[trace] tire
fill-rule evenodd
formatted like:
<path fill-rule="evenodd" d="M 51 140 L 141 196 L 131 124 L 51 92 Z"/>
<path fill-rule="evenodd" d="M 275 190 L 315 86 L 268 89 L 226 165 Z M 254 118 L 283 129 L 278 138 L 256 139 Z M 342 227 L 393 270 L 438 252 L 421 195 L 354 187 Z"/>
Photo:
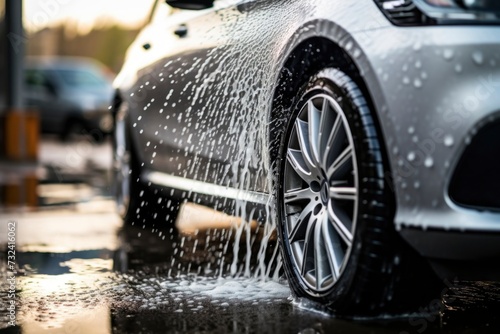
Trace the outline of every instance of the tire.
<path fill-rule="evenodd" d="M 60 136 L 61 141 L 66 142 L 76 141 L 84 139 L 90 142 L 99 144 L 104 142 L 106 138 L 107 134 L 101 130 L 97 128 L 91 128 L 84 120 L 77 118 L 69 118 L 65 123 L 65 128 L 61 131 Z"/>
<path fill-rule="evenodd" d="M 280 157 L 277 193 L 278 213 L 278 228 L 285 272 L 294 296 L 311 300 L 340 316 L 375 316 L 383 314 L 399 314 L 415 311 L 420 306 L 425 306 L 439 291 L 440 283 L 431 271 L 429 266 L 403 242 L 394 227 L 395 200 L 390 185 L 384 177 L 389 168 L 379 128 L 362 91 L 354 80 L 339 70 L 328 68 L 311 77 L 298 93 L 289 118 L 279 150 Z M 419 286 L 425 286 L 425 290 L 420 292 Z"/>
<path fill-rule="evenodd" d="M 99 129 L 91 129 L 91 130 L 87 132 L 93 142 L 93 143 L 100 144 L 104 143 L 106 141 L 107 137 L 108 134 L 104 132 Z"/>
<path fill-rule="evenodd" d="M 135 151 L 130 136 L 130 132 L 127 126 L 126 118 L 122 115 L 118 114 L 115 118 L 115 124 L 113 136 L 113 153 L 114 194 L 118 212 L 125 224 L 140 227 L 146 227 L 169 228 L 174 226 L 177 213 L 179 209 L 179 201 L 162 195 L 162 190 L 143 183 L 140 178 L 141 172 L 141 164 Z"/>
<path fill-rule="evenodd" d="M 65 126 L 60 135 L 60 139 L 64 142 L 68 142 L 75 141 L 79 139 L 86 133 L 85 126 L 82 121 L 76 119 L 70 118 L 72 119 L 68 119 L 65 123 Z"/>

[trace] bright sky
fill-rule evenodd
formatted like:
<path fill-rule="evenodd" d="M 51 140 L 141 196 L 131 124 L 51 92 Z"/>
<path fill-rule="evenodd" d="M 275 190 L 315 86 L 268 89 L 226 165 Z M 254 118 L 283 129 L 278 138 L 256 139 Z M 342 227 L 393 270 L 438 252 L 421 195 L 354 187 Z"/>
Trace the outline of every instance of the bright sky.
<path fill-rule="evenodd" d="M 143 23 L 148 16 L 154 0 L 24 0 L 24 25 L 30 31 L 36 31 L 48 26 L 52 26 L 65 21 L 72 21 L 76 24 L 78 31 L 83 33 L 89 31 L 94 23 L 109 22 L 117 23 L 131 27 L 136 27 Z"/>

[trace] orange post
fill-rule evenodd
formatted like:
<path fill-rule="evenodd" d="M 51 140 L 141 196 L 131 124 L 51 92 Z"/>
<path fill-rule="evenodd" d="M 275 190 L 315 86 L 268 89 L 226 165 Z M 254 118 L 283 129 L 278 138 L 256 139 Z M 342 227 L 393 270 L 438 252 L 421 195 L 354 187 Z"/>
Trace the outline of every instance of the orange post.
<path fill-rule="evenodd" d="M 32 111 L 20 112 L 14 110 L 6 114 L 4 119 L 5 147 L 5 157 L 10 160 L 31 161 L 36 161 L 38 156 L 39 127 L 38 114 Z"/>
<path fill-rule="evenodd" d="M 38 114 L 33 110 L 21 112 L 18 110 L 11 110 L 3 115 L 3 136 L 2 140 L 4 144 L 2 149 L 3 157 L 9 166 L 23 165 L 25 167 L 18 170 L 14 167 L 9 168 L 11 174 L 15 174 L 15 177 L 11 178 L 3 186 L 3 198 L 5 206 L 19 206 L 26 205 L 36 207 L 38 202 L 37 188 L 38 184 L 36 173 L 36 162 L 38 158 L 39 126 L 39 121 Z M 27 169 L 26 165 L 32 166 Z"/>

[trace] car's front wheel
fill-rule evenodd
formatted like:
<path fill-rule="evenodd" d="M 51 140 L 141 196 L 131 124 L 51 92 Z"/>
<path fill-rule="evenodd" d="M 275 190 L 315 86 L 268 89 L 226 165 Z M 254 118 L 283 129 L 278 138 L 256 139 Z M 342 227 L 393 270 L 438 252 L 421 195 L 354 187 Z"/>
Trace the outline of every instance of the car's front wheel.
<path fill-rule="evenodd" d="M 357 84 L 347 75 L 337 69 L 326 69 L 311 77 L 298 94 L 280 148 L 279 188 L 277 194 L 279 231 L 285 270 L 292 289 L 296 296 L 310 299 L 341 315 L 375 315 L 390 312 L 405 312 L 425 303 L 434 292 L 430 286 L 421 296 L 406 293 L 412 289 L 418 290 L 418 286 L 408 287 L 408 278 L 412 270 L 420 271 L 413 276 L 418 277 L 429 273 L 425 263 L 421 262 L 401 240 L 394 228 L 393 220 L 395 207 L 394 196 L 384 175 L 389 169 L 383 149 L 381 136 L 374 116 Z"/>

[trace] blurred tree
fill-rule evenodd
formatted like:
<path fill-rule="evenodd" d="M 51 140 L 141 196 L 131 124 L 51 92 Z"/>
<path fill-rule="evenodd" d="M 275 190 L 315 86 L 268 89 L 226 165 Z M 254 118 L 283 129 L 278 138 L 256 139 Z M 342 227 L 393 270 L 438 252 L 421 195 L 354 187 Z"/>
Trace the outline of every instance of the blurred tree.
<path fill-rule="evenodd" d="M 124 59 L 125 52 L 128 47 L 135 37 L 136 33 L 131 36 L 130 32 L 122 29 L 115 25 L 109 28 L 103 35 L 102 46 L 98 49 L 99 53 L 96 55 L 99 60 L 110 67 L 115 73 L 119 70 Z"/>
<path fill-rule="evenodd" d="M 54 55 L 65 56 L 78 56 L 94 58 L 106 65 L 109 69 L 115 73 L 119 71 L 123 63 L 126 50 L 135 38 L 139 31 L 138 29 L 125 29 L 117 25 L 109 26 L 103 26 L 93 29 L 89 33 L 81 35 L 69 24 L 65 24 L 51 28 L 47 28 L 36 32 L 30 35 L 28 42 L 27 54 L 33 56 L 50 56 Z"/>

